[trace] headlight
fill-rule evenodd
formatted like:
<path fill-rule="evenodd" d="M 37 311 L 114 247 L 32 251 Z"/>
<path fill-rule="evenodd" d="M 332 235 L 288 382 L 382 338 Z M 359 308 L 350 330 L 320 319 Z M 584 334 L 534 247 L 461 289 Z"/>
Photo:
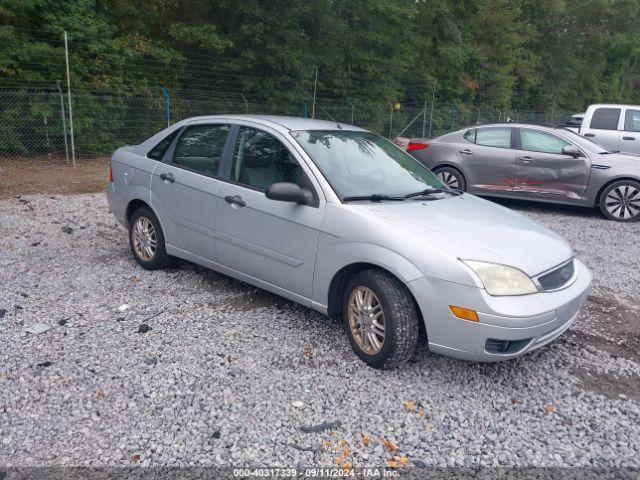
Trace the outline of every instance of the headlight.
<path fill-rule="evenodd" d="M 537 293 L 538 290 L 530 277 L 520 270 L 516 268 L 503 265 L 485 262 L 469 260 L 461 260 L 468 266 L 479 276 L 488 294 L 495 296 L 522 295 Z"/>

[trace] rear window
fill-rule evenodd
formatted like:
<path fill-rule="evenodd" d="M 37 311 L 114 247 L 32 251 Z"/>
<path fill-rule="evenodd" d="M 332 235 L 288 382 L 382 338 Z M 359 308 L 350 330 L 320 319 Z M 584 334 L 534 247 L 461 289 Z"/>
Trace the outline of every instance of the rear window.
<path fill-rule="evenodd" d="M 594 129 L 611 130 L 617 130 L 621 109 L 619 108 L 604 108 L 597 108 L 594 112 L 590 124 L 590 128 Z"/>
<path fill-rule="evenodd" d="M 165 138 L 155 146 L 152 150 L 148 152 L 147 157 L 156 160 L 161 160 L 174 139 L 178 133 L 179 129 L 177 129 Z"/>
<path fill-rule="evenodd" d="M 472 143 L 475 143 L 476 139 L 476 129 L 472 129 L 472 130 L 467 131 L 463 136 L 464 139 Z"/>
<path fill-rule="evenodd" d="M 495 127 L 489 127 L 485 128 L 481 128 L 477 129 L 475 143 L 479 145 L 503 148 L 510 148 L 511 144 L 511 128 Z"/>

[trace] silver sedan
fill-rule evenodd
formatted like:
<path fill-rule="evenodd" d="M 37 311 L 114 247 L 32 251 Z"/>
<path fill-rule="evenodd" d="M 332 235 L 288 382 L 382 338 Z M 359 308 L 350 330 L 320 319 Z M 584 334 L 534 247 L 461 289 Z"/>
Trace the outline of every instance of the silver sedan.
<path fill-rule="evenodd" d="M 118 149 L 113 156 L 107 194 L 111 211 L 128 230 L 132 255 L 144 269 L 157 269 L 169 265 L 173 257 L 188 260 L 265 289 L 323 313 L 341 318 L 353 349 L 362 360 L 375 368 L 389 368 L 409 360 L 418 343 L 422 323 L 430 350 L 468 360 L 491 361 L 510 359 L 549 343 L 571 326 L 588 294 L 592 276 L 568 244 L 552 232 L 521 215 L 487 201 L 446 187 L 422 164 L 382 137 L 350 125 L 301 118 L 232 115 L 191 118 L 176 124 L 138 145 Z"/>
<path fill-rule="evenodd" d="M 640 156 L 615 154 L 566 128 L 552 128 L 520 124 L 495 124 L 470 127 L 432 139 L 411 139 L 407 148 L 410 153 L 433 171 L 445 183 L 452 188 L 484 196 L 505 197 L 599 208 L 608 219 L 627 222 L 640 219 Z"/>

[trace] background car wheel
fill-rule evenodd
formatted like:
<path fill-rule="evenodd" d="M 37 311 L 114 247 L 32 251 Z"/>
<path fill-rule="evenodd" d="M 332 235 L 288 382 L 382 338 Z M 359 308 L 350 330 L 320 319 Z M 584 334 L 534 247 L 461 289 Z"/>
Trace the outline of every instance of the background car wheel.
<path fill-rule="evenodd" d="M 626 222 L 632 221 L 636 221 L 640 219 L 640 183 L 630 180 L 623 180 L 609 185 L 602 193 L 600 197 L 600 208 L 603 214 L 609 219 Z"/>
<path fill-rule="evenodd" d="M 379 270 L 365 270 L 355 275 L 349 282 L 346 289 L 343 307 L 343 316 L 348 337 L 353 349 L 360 359 L 372 367 L 380 369 L 392 368 L 409 360 L 415 351 L 419 334 L 419 315 L 415 301 L 405 286 L 396 278 Z"/>
<path fill-rule="evenodd" d="M 166 253 L 163 233 L 160 225 L 155 215 L 149 208 L 143 207 L 134 212 L 129 222 L 129 235 L 130 247 L 133 254 L 138 263 L 145 269 L 152 270 L 163 268 L 170 264 L 170 258 Z"/>
<path fill-rule="evenodd" d="M 451 167 L 442 167 L 434 170 L 434 172 L 436 175 L 443 183 L 451 188 L 456 189 L 462 191 L 466 191 L 466 182 L 464 177 L 462 173 L 456 169 Z"/>

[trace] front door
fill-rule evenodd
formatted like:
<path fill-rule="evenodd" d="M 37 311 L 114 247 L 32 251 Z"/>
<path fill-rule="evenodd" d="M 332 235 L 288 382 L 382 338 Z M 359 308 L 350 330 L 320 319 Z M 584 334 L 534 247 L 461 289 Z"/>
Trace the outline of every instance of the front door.
<path fill-rule="evenodd" d="M 151 184 L 152 204 L 159 215 L 169 252 L 173 248 L 210 260 L 215 260 L 214 232 L 217 206 L 216 197 L 221 182 L 217 177 L 225 145 L 231 129 L 230 125 L 207 124 L 189 126 L 184 129 L 175 143 L 168 151 L 164 162 L 158 164 L 154 171 Z"/>
<path fill-rule="evenodd" d="M 620 143 L 620 148 L 621 153 L 640 154 L 640 109 L 626 108 L 625 115 L 624 129 L 622 133 L 622 137 Z"/>
<path fill-rule="evenodd" d="M 501 192 L 512 192 L 515 174 L 515 156 L 512 148 L 512 141 L 513 127 L 483 127 L 470 130 L 464 134 L 464 140 L 469 144 L 462 144 L 460 149 L 457 153 L 459 163 L 467 173 L 467 188 L 469 192 L 479 194 Z"/>
<path fill-rule="evenodd" d="M 548 132 L 532 128 L 520 128 L 518 148 L 516 152 L 517 161 L 516 172 L 516 180 L 514 192 L 518 192 L 536 197 L 563 197 L 576 200 L 582 197 L 586 189 L 590 172 L 590 164 L 587 156 L 575 157 L 561 153 L 563 148 L 571 144 L 558 136 Z"/>
<path fill-rule="evenodd" d="M 235 270 L 307 298 L 311 297 L 313 276 L 320 228 L 324 212 L 324 200 L 318 196 L 319 190 L 313 187 L 299 160 L 273 133 L 242 125 L 239 131 L 232 162 L 229 182 L 221 184 L 218 196 L 216 240 L 219 263 Z M 267 199 L 264 191 L 275 182 L 292 182 L 312 191 L 314 195 L 313 205 L 301 205 Z"/>

